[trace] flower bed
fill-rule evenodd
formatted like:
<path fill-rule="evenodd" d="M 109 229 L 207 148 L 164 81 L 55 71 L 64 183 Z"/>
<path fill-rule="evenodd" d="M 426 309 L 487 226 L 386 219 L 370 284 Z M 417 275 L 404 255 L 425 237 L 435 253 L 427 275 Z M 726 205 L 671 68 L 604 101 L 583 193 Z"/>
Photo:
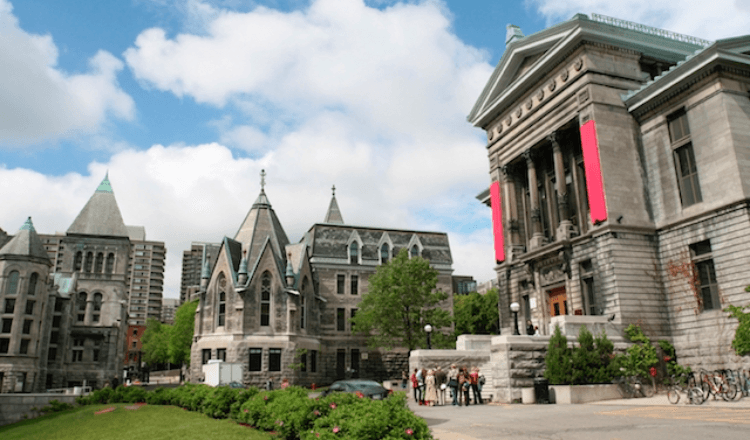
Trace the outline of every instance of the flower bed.
<path fill-rule="evenodd" d="M 243 425 L 274 432 L 280 438 L 292 440 L 351 438 L 360 440 L 401 439 L 433 439 L 426 423 L 407 408 L 405 394 L 397 393 L 379 401 L 371 400 L 356 394 L 334 393 L 324 398 L 312 399 L 308 397 L 309 390 L 293 386 L 283 390 L 260 391 L 255 388 L 243 389 L 187 384 L 173 389 L 158 389 L 148 392 L 136 387 L 106 388 L 77 399 L 78 404 L 113 403 L 134 403 L 143 402 L 153 405 L 175 405 L 191 411 L 198 411 L 216 419 L 230 418 Z"/>

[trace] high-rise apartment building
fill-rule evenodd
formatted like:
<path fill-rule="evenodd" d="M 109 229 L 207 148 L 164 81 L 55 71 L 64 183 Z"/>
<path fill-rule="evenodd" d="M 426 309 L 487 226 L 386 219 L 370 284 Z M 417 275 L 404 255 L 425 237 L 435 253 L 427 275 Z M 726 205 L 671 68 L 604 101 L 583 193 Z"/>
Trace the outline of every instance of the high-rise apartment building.
<path fill-rule="evenodd" d="M 202 265 L 204 254 L 209 261 L 211 271 L 217 260 L 220 248 L 220 244 L 216 243 L 192 242 L 190 250 L 183 251 L 182 275 L 180 293 L 179 304 L 191 300 L 190 287 L 195 287 L 199 286 L 201 277 Z M 196 287 L 191 290 L 197 292 Z"/>

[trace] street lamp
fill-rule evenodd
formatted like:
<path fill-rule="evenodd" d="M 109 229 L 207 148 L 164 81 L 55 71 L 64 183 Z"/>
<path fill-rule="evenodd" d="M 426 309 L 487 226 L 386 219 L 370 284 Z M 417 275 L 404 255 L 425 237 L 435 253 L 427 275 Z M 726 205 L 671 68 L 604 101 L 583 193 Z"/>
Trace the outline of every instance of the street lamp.
<path fill-rule="evenodd" d="M 520 305 L 516 302 L 512 302 L 510 306 L 511 310 L 514 314 L 514 335 L 520 335 L 518 324 L 518 313 L 520 309 Z"/>
<path fill-rule="evenodd" d="M 430 324 L 426 324 L 424 328 L 425 331 L 427 336 L 427 348 L 430 349 L 431 349 L 431 333 L 433 329 L 433 328 Z"/>

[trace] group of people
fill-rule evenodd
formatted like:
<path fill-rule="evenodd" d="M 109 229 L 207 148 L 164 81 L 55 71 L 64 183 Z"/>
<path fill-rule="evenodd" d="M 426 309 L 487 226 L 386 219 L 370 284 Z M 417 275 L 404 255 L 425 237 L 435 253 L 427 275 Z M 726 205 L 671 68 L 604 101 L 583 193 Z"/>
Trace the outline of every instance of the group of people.
<path fill-rule="evenodd" d="M 445 405 L 445 398 L 446 390 L 450 389 L 453 406 L 468 406 L 471 401 L 469 392 L 473 392 L 473 404 L 483 404 L 481 393 L 485 380 L 484 376 L 480 375 L 478 367 L 474 367 L 470 370 L 466 367 L 457 368 L 456 365 L 451 365 L 450 370 L 446 373 L 439 367 L 427 370 L 415 368 L 410 378 L 415 400 L 418 404 L 431 406 L 440 405 Z"/>

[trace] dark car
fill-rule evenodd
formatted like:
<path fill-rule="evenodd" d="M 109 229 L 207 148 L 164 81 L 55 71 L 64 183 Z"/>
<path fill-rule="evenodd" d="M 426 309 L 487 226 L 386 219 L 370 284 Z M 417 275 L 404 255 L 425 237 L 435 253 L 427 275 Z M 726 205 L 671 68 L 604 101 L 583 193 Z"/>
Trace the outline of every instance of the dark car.
<path fill-rule="evenodd" d="M 349 380 L 342 380 L 334 382 L 322 395 L 325 396 L 333 392 L 344 392 L 353 393 L 360 392 L 364 396 L 376 400 L 381 400 L 387 397 L 392 391 L 385 388 L 375 381 L 363 379 L 351 379 Z"/>

